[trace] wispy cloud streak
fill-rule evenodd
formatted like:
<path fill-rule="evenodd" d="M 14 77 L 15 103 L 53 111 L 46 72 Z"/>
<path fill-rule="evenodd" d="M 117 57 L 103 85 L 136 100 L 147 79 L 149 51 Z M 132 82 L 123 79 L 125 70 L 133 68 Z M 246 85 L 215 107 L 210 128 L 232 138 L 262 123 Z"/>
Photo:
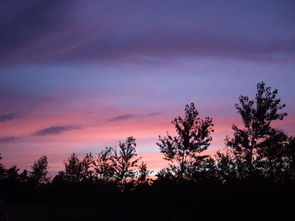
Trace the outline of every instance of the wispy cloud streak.
<path fill-rule="evenodd" d="M 131 114 L 127 114 L 125 115 L 119 115 L 111 118 L 107 121 L 113 122 L 114 121 L 120 121 L 132 119 L 136 117 L 136 115 Z"/>
<path fill-rule="evenodd" d="M 32 134 L 35 136 L 43 136 L 54 135 L 58 135 L 68 131 L 80 129 L 82 128 L 79 126 L 53 126 L 43 129 L 40 130 L 35 132 L 35 133 Z"/>
<path fill-rule="evenodd" d="M 0 122 L 4 122 L 9 121 L 22 117 L 22 115 L 18 113 L 4 113 L 0 114 Z"/>
<path fill-rule="evenodd" d="M 108 120 L 109 122 L 120 121 L 124 121 L 133 119 L 142 118 L 156 116 L 160 114 L 161 113 L 153 112 L 155 113 L 143 114 L 130 114 L 120 115 L 113 117 Z"/>
<path fill-rule="evenodd" d="M 0 137 L 0 143 L 7 143 L 20 140 L 21 138 L 20 137 L 12 136 L 8 136 L 4 137 Z"/>

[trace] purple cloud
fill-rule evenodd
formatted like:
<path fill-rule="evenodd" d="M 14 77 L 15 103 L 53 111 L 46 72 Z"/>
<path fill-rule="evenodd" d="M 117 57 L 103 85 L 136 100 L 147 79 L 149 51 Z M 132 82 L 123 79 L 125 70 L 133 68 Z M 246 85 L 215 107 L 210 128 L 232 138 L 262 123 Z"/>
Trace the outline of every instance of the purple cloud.
<path fill-rule="evenodd" d="M 40 2 L 32 0 L 25 4 L 21 0 L 5 1 L 4 6 L 5 12 L 0 23 L 1 37 L 0 58 L 2 58 L 2 64 L 29 62 L 51 62 L 74 61 L 92 62 L 103 61 L 113 62 L 130 60 L 135 61 L 151 56 L 157 57 L 199 55 L 270 61 L 295 61 L 295 33 L 293 26 L 295 4 L 290 1 L 248 1 L 244 2 L 232 1 L 186 1 L 186 5 L 177 0 L 167 1 L 142 1 L 135 4 L 131 1 L 124 1 L 114 4 L 109 1 L 101 1 L 99 5 L 94 1 L 44 1 Z"/>
<path fill-rule="evenodd" d="M 119 115 L 111 118 L 107 121 L 113 122 L 114 121 L 120 121 L 132 119 L 136 117 L 136 115 L 131 114 L 127 114 L 125 115 Z"/>
<path fill-rule="evenodd" d="M 43 129 L 40 130 L 35 132 L 35 133 L 32 134 L 35 136 L 43 136 L 54 135 L 58 135 L 68 131 L 73 130 L 81 129 L 81 127 L 79 126 L 53 126 Z"/>
<path fill-rule="evenodd" d="M 20 140 L 20 137 L 11 136 L 8 136 L 4 137 L 0 137 L 0 143 L 7 143 L 15 141 Z"/>
<path fill-rule="evenodd" d="M 140 114 L 135 115 L 137 114 L 130 114 L 120 115 L 113 117 L 108 120 L 110 122 L 117 121 L 121 121 L 133 119 L 140 118 L 150 117 L 159 115 L 161 113 L 153 112 L 155 113 L 144 114 L 140 115 Z"/>
<path fill-rule="evenodd" d="M 0 122 L 4 122 L 9 121 L 22 117 L 22 115 L 18 113 L 4 113 L 0 114 Z"/>
<path fill-rule="evenodd" d="M 0 41 L 1 42 L 0 47 L 1 51 L 0 58 L 3 59 L 5 54 L 19 49 L 24 46 L 33 42 L 39 37 L 45 35 L 54 28 L 58 27 L 59 20 L 62 12 L 65 7 L 70 7 L 67 5 L 68 1 L 46 0 L 41 2 L 37 0 L 29 0 L 25 2 L 20 0 L 5 0 L 1 2 L 1 17 L 0 28 L 1 32 Z"/>

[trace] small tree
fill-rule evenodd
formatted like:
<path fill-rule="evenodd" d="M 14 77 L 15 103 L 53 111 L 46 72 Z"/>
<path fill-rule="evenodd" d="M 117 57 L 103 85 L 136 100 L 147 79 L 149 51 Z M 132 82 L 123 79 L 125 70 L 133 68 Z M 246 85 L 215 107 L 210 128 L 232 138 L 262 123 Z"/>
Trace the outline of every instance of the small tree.
<path fill-rule="evenodd" d="M 219 180 L 223 183 L 226 183 L 231 181 L 235 179 L 236 177 L 236 165 L 232 157 L 232 155 L 230 151 L 228 150 L 224 153 L 218 150 L 215 156 L 216 168 L 216 175 Z"/>
<path fill-rule="evenodd" d="M 149 181 L 148 178 L 151 173 L 152 172 L 148 170 L 147 165 L 145 162 L 141 162 L 141 163 L 138 168 L 138 183 L 143 184 L 143 183 L 147 183 Z"/>
<path fill-rule="evenodd" d="M 25 168 L 19 175 L 19 179 L 21 183 L 27 183 L 30 179 L 30 174 Z"/>
<path fill-rule="evenodd" d="M 286 157 L 288 157 L 287 150 L 286 150 L 288 143 L 288 136 L 283 132 L 279 130 L 272 129 L 265 140 L 260 143 L 257 149 L 257 155 L 255 159 L 256 163 L 256 170 L 260 169 L 264 175 L 274 181 L 282 179 L 285 172 L 288 166 L 288 161 Z"/>
<path fill-rule="evenodd" d="M 19 182 L 19 168 L 16 167 L 18 166 L 13 165 L 15 166 L 9 167 L 11 168 L 6 169 L 5 174 L 6 176 L 6 180 L 9 182 L 7 183 L 14 184 L 15 184 Z"/>
<path fill-rule="evenodd" d="M 40 157 L 39 160 L 35 161 L 32 167 L 32 172 L 30 172 L 30 177 L 32 181 L 38 184 L 43 183 L 48 181 L 50 179 L 47 177 L 48 171 L 48 162 L 47 157 L 48 156 L 44 155 Z"/>
<path fill-rule="evenodd" d="M 0 163 L 0 175 L 4 175 L 5 170 L 4 166 Z M 0 162 L 2 160 L 2 156 L 0 153 Z"/>
<path fill-rule="evenodd" d="M 79 182 L 81 178 L 81 172 L 82 170 L 80 162 L 76 154 L 74 153 L 73 153 L 68 160 L 64 163 L 65 165 L 65 176 L 67 181 L 72 182 Z"/>
<path fill-rule="evenodd" d="M 285 155 L 284 159 L 286 160 L 287 164 L 287 166 L 288 178 L 294 181 L 295 179 L 295 137 L 289 137 L 287 145 L 285 147 Z"/>
<path fill-rule="evenodd" d="M 172 123 L 175 127 L 178 136 L 172 136 L 167 133 L 166 137 L 159 136 L 159 141 L 161 141 L 156 144 L 160 147 L 160 151 L 164 154 L 164 159 L 172 163 L 170 165 L 170 170 L 178 177 L 182 179 L 187 175 L 189 176 L 188 172 L 194 167 L 197 162 L 201 159 L 207 158 L 206 157 L 198 155 L 202 152 L 208 148 L 212 140 L 211 133 L 214 131 L 213 128 L 212 118 L 208 117 L 204 119 L 199 118 L 199 113 L 196 109 L 194 103 L 189 104 L 191 105 L 186 105 L 185 110 L 185 117 L 183 118 L 179 116 L 172 121 Z"/>
<path fill-rule="evenodd" d="M 98 179 L 105 181 L 111 181 L 114 176 L 115 170 L 113 166 L 113 162 L 112 160 L 113 154 L 112 156 L 113 150 L 113 148 L 111 147 L 107 147 L 99 153 L 97 157 L 94 161 L 94 168 L 97 175 Z"/>
<path fill-rule="evenodd" d="M 260 159 L 272 157 L 276 157 L 279 155 L 274 155 L 273 151 L 271 155 L 267 154 L 275 144 L 277 144 L 287 137 L 278 132 L 276 129 L 272 128 L 271 123 L 276 120 L 282 120 L 288 114 L 280 111 L 285 107 L 285 104 L 281 104 L 281 100 L 277 96 L 278 90 L 273 90 L 269 87 L 265 87 L 265 82 L 257 83 L 257 92 L 254 100 L 246 96 L 239 96 L 239 104 L 236 104 L 235 106 L 243 121 L 243 127 L 240 128 L 233 124 L 234 135 L 233 138 L 226 137 L 226 144 L 232 151 L 235 157 L 236 162 L 239 162 L 239 168 L 241 175 L 251 174 L 255 168 L 255 163 Z"/>
<path fill-rule="evenodd" d="M 82 160 L 81 163 L 81 169 L 82 169 L 81 173 L 81 177 L 82 181 L 86 182 L 90 182 L 93 181 L 93 175 L 94 171 L 92 169 L 93 161 L 93 157 L 91 153 L 87 154 L 86 155 Z"/>
<path fill-rule="evenodd" d="M 68 160 L 64 163 L 65 165 L 65 176 L 64 176 L 67 181 L 75 183 L 80 182 L 91 181 L 93 177 L 93 171 L 91 170 L 93 159 L 91 153 L 86 155 L 82 160 L 79 160 L 79 159 L 75 153 L 73 153 Z"/>
<path fill-rule="evenodd" d="M 66 180 L 65 176 L 65 172 L 63 171 L 59 171 L 57 175 L 55 175 L 52 181 L 53 186 L 54 185 L 58 185 L 63 184 Z"/>
<path fill-rule="evenodd" d="M 116 179 L 121 183 L 125 182 L 127 178 L 132 178 L 136 175 L 134 169 L 137 165 L 137 163 L 140 159 L 141 158 L 136 158 L 137 154 L 136 153 L 136 145 L 135 138 L 131 137 L 128 137 L 125 142 L 119 142 L 118 148 L 114 148 L 114 154 L 112 158 L 112 161 Z"/>
<path fill-rule="evenodd" d="M 199 157 L 189 166 L 187 170 L 187 174 L 186 174 L 189 179 L 189 180 L 200 183 L 200 182 L 204 183 L 207 182 L 211 182 L 209 183 L 215 182 L 218 180 L 216 174 L 216 165 L 215 160 L 211 157 L 207 155 L 203 155 L 205 156 Z"/>

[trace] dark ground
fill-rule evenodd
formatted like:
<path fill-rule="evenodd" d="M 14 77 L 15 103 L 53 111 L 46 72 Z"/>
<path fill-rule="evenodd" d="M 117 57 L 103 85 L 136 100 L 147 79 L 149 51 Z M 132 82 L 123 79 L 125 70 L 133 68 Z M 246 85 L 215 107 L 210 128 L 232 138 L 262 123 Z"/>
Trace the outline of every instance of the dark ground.
<path fill-rule="evenodd" d="M 150 220 L 154 221 L 161 220 L 234 220 L 295 220 L 295 211 L 294 207 L 295 191 L 292 185 L 206 185 L 195 184 L 193 185 L 172 185 L 153 187 L 153 189 L 148 188 L 131 192 L 113 194 L 95 193 L 88 195 L 85 189 L 85 195 L 82 190 L 73 194 L 71 198 L 68 194 L 71 193 L 65 191 L 59 200 L 53 201 L 52 199 L 35 201 L 35 199 L 28 203 L 24 199 L 19 202 L 8 202 L 9 221 L 30 220 L 74 220 L 89 220 L 93 221 L 100 220 L 106 220 L 110 221 L 115 220 Z"/>

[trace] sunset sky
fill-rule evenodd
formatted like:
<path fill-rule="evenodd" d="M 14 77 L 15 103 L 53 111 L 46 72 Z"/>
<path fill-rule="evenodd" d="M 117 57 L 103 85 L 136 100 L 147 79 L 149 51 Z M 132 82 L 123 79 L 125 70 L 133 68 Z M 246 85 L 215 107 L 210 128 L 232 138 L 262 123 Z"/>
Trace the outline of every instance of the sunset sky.
<path fill-rule="evenodd" d="M 89 152 L 96 154 L 107 145 L 114 145 L 129 136 L 134 136 L 137 141 L 137 151 L 148 164 L 150 169 L 157 170 L 165 166 L 156 143 L 159 135 L 165 135 L 167 131 L 174 132 L 170 123 L 173 118 L 184 113 L 184 105 L 194 101 L 202 117 L 209 116 L 213 117 L 215 128 L 212 146 L 208 149 L 211 153 L 224 147 L 224 137 L 232 134 L 231 125 L 240 122 L 234 106 L 240 94 L 254 97 L 257 83 L 264 80 L 267 85 L 279 90 L 279 96 L 287 106 L 285 110 L 289 114 L 284 121 L 275 125 L 291 135 L 295 135 L 295 106 L 294 102 L 295 88 L 295 1 L 289 0 L 165 0 L 86 0 L 2 0 L 0 4 L 0 152 L 6 166 L 16 165 L 22 169 L 29 169 L 30 165 L 43 154 L 48 155 L 51 174 L 63 168 L 63 161 L 73 152 L 81 156 Z"/>

